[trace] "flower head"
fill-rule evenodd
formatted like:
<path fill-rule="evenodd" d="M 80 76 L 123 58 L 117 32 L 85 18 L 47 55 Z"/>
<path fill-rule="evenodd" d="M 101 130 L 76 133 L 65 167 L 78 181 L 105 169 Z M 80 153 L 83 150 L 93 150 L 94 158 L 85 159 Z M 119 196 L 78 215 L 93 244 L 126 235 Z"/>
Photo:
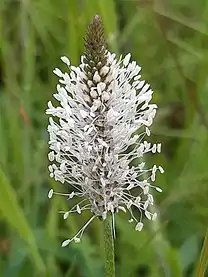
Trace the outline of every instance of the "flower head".
<path fill-rule="evenodd" d="M 88 209 L 94 214 L 78 233 L 71 239 L 65 240 L 61 246 L 65 246 L 72 241 L 79 242 L 84 230 L 95 217 L 105 220 L 109 212 L 113 215 L 121 211 L 130 213 L 130 222 L 135 222 L 135 229 L 141 231 L 143 226 L 142 219 L 144 215 L 150 220 L 154 220 L 157 215 L 148 210 L 149 206 L 154 204 L 151 192 L 153 188 L 160 192 L 161 189 L 152 185 L 155 180 L 155 175 L 157 170 L 163 173 L 162 167 L 154 165 L 151 169 L 146 169 L 145 163 L 142 159 L 145 154 L 149 152 L 155 153 L 161 151 L 161 144 L 152 144 L 142 139 L 150 134 L 149 128 L 152 123 L 156 113 L 157 106 L 150 103 L 153 92 L 145 81 L 141 79 L 140 71 L 141 67 L 134 61 L 129 62 L 132 55 L 128 54 L 123 58 L 117 59 L 115 54 L 110 53 L 106 48 L 102 25 L 100 17 L 96 15 L 89 26 L 85 40 L 85 52 L 78 67 L 70 65 L 69 59 L 65 56 L 61 58 L 68 68 L 68 72 L 64 73 L 56 68 L 53 72 L 60 78 L 54 98 L 61 104 L 55 108 L 49 100 L 47 112 L 50 116 L 48 130 L 50 136 L 49 143 L 50 152 L 48 156 L 50 163 L 49 168 L 50 176 L 63 183 L 69 184 L 70 191 L 64 194 L 56 193 L 52 190 L 49 191 L 49 199 L 55 194 L 64 195 L 69 200 L 76 197 L 78 203 L 68 211 L 63 212 L 65 220 L 73 211 L 79 214 Z M 139 212 L 139 217 L 134 216 L 133 211 L 136 207 Z"/>

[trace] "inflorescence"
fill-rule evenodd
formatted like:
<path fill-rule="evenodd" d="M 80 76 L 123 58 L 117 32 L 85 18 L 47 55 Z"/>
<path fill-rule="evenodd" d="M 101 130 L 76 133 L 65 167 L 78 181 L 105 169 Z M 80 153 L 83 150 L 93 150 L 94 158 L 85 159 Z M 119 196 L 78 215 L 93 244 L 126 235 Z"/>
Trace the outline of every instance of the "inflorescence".
<path fill-rule="evenodd" d="M 69 73 L 63 73 L 58 67 L 53 72 L 60 78 L 54 98 L 61 104 L 55 108 L 49 100 L 46 113 L 50 115 L 48 130 L 50 138 L 49 143 L 50 151 L 48 155 L 50 176 L 59 182 L 69 184 L 70 191 L 66 193 L 56 193 L 51 189 L 48 195 L 49 199 L 55 194 L 65 196 L 69 201 L 76 196 L 77 202 L 69 211 L 63 211 L 64 220 L 72 213 L 80 214 L 86 210 L 92 211 L 92 216 L 89 220 L 74 237 L 63 242 L 62 246 L 68 245 L 71 241 L 79 242 L 84 231 L 93 219 L 98 217 L 104 221 L 110 212 L 114 218 L 115 213 L 121 211 L 130 213 L 129 222 L 135 222 L 135 229 L 141 231 L 143 227 L 142 218 L 144 214 L 148 220 L 156 220 L 157 213 L 151 213 L 149 207 L 154 203 L 151 189 L 161 192 L 160 188 L 152 185 L 157 171 L 164 172 L 162 167 L 155 165 L 147 170 L 143 158 L 146 153 L 161 153 L 161 144 L 152 144 L 144 140 L 145 135 L 150 136 L 149 128 L 152 123 L 156 113 L 157 106 L 150 103 L 153 92 L 145 81 L 141 79 L 140 71 L 141 67 L 134 61 L 129 62 L 132 55 L 128 54 L 123 58 L 116 59 L 116 55 L 111 53 L 107 50 L 101 20 L 96 14 L 88 28 L 85 40 L 85 52 L 78 67 L 72 66 L 68 58 L 64 56 L 60 58 L 67 65 Z M 139 210 L 139 218 L 132 213 L 135 208 Z"/>

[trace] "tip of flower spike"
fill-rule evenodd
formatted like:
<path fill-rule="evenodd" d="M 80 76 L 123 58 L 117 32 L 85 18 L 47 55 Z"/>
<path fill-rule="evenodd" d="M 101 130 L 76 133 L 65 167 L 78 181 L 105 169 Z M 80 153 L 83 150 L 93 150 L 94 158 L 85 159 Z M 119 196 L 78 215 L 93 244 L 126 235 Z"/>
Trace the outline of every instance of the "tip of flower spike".
<path fill-rule="evenodd" d="M 88 71 L 92 73 L 93 66 L 94 67 L 96 67 L 99 62 L 101 63 L 101 67 L 105 65 L 106 64 L 106 60 L 107 58 L 105 54 L 106 48 L 106 44 L 104 34 L 104 28 L 102 23 L 101 18 L 99 15 L 95 15 L 92 20 L 88 27 L 85 38 L 85 56 L 86 62 L 85 62 L 88 66 Z"/>
<path fill-rule="evenodd" d="M 101 19 L 100 15 L 96 14 L 93 18 L 92 23 L 101 23 Z"/>

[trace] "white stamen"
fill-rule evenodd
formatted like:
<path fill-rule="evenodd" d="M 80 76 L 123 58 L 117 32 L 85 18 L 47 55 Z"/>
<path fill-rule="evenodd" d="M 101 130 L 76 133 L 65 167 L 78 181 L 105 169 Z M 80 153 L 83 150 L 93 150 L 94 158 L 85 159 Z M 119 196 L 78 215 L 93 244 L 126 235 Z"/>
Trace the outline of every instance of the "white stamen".
<path fill-rule="evenodd" d="M 124 66 L 126 67 L 129 63 L 131 56 L 131 54 L 130 53 L 126 55 L 123 61 Z"/>
<path fill-rule="evenodd" d="M 70 61 L 66 56 L 62 56 L 61 59 L 69 68 L 70 65 Z"/>
<path fill-rule="evenodd" d="M 66 247 L 71 241 L 72 240 L 68 239 L 64 241 L 63 241 L 61 246 L 64 247 Z"/>
<path fill-rule="evenodd" d="M 54 192 L 53 189 L 51 189 L 48 194 L 48 198 L 51 199 L 53 195 Z"/>
<path fill-rule="evenodd" d="M 69 215 L 69 212 L 65 212 L 64 215 L 64 219 L 67 219 Z"/>
<path fill-rule="evenodd" d="M 53 73 L 57 75 L 58 77 L 62 78 L 64 75 L 61 71 L 60 69 L 56 68 L 53 70 Z"/>
<path fill-rule="evenodd" d="M 143 223 L 141 222 L 137 223 L 137 224 L 135 228 L 136 231 L 142 231 L 143 227 Z"/>
<path fill-rule="evenodd" d="M 152 216 L 152 220 L 155 221 L 157 217 L 157 213 L 154 213 Z"/>

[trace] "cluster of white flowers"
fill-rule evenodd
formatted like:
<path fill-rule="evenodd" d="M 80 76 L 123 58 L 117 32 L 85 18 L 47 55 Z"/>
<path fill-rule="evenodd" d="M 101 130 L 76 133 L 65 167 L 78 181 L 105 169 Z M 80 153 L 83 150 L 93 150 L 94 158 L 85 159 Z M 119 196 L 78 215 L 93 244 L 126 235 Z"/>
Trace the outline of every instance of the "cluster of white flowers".
<path fill-rule="evenodd" d="M 50 163 L 49 167 L 50 175 L 54 180 L 70 184 L 70 191 L 66 193 L 56 193 L 51 189 L 48 195 L 50 199 L 54 194 L 63 195 L 69 200 L 76 196 L 79 201 L 68 211 L 63 212 L 64 220 L 73 212 L 80 214 L 85 210 L 90 210 L 93 215 L 89 220 L 74 237 L 63 242 L 62 246 L 68 245 L 71 241 L 79 242 L 84 230 L 94 218 L 98 217 L 105 220 L 109 212 L 114 216 L 119 211 L 125 212 L 128 210 L 130 214 L 129 222 L 135 222 L 135 229 L 141 231 L 143 227 L 142 216 L 144 215 L 150 220 L 155 220 L 157 215 L 149 210 L 149 206 L 153 204 L 153 197 L 150 191 L 151 187 L 161 193 L 161 188 L 151 185 L 155 180 L 156 171 L 164 172 L 162 167 L 154 165 L 151 169 L 146 169 L 145 162 L 141 158 L 148 152 L 156 153 L 161 151 L 161 144 L 152 144 L 143 140 L 146 135 L 150 136 L 149 127 L 152 123 L 156 113 L 157 106 L 150 103 L 153 91 L 150 89 L 150 85 L 141 80 L 140 68 L 135 61 L 130 62 L 130 54 L 117 60 L 115 55 L 105 50 L 106 60 L 105 65 L 95 68 L 90 79 L 86 72 L 86 57 L 82 55 L 80 65 L 76 67 L 70 65 L 69 59 L 65 56 L 61 58 L 68 68 L 69 73 L 63 73 L 57 67 L 53 72 L 60 78 L 54 98 L 61 104 L 55 108 L 49 100 L 47 112 L 50 116 L 48 130 L 50 136 L 49 143 L 50 152 L 48 156 Z M 139 219 L 133 213 L 135 207 L 139 212 Z"/>

